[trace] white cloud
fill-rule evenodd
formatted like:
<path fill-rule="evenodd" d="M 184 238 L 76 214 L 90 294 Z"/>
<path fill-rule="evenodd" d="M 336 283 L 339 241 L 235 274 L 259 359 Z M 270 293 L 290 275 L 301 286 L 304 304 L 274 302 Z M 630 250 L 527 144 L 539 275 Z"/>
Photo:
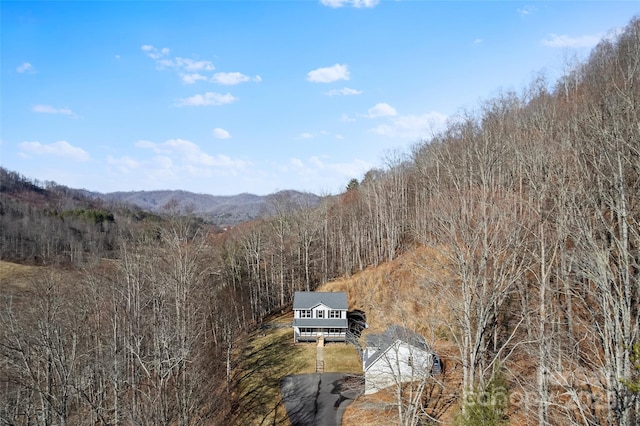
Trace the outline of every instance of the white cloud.
<path fill-rule="evenodd" d="M 330 67 L 319 68 L 315 70 L 308 72 L 307 76 L 307 80 L 311 82 L 320 83 L 328 83 L 333 82 L 339 80 L 349 80 L 350 76 L 347 65 L 336 64 Z"/>
<path fill-rule="evenodd" d="M 232 103 L 238 99 L 229 93 L 223 94 L 212 92 L 207 92 L 203 94 L 197 94 L 188 98 L 178 99 L 175 105 L 179 107 L 186 106 L 199 106 L 222 105 Z"/>
<path fill-rule="evenodd" d="M 190 58 L 178 57 L 170 57 L 170 50 L 166 48 L 159 49 L 149 44 L 141 46 L 141 50 L 150 58 L 153 59 L 158 70 L 168 69 L 176 71 L 185 84 L 194 84 L 200 81 L 209 81 L 224 85 L 234 85 L 249 81 L 261 82 L 262 78 L 258 75 L 251 77 L 238 72 L 218 72 L 212 76 L 206 74 L 216 69 L 212 61 L 204 60 L 195 60 Z"/>
<path fill-rule="evenodd" d="M 187 58 L 176 57 L 174 60 L 174 63 L 177 68 L 183 69 L 187 71 L 211 71 L 215 69 L 214 65 L 209 61 L 195 61 L 191 59 Z"/>
<path fill-rule="evenodd" d="M 334 8 L 338 8 L 346 6 L 351 6 L 357 8 L 372 8 L 379 4 L 379 0 L 319 0 L 322 5 Z"/>
<path fill-rule="evenodd" d="M 380 125 L 370 130 L 380 135 L 389 137 L 410 139 L 427 138 L 445 129 L 448 117 L 446 115 L 436 112 L 432 112 L 421 115 L 413 115 L 399 116 L 394 118 L 388 123 Z"/>
<path fill-rule="evenodd" d="M 140 47 L 151 59 L 158 60 L 169 55 L 170 51 L 168 48 L 165 48 L 159 49 L 151 45 L 144 45 Z"/>
<path fill-rule="evenodd" d="M 567 35 L 550 34 L 549 38 L 542 40 L 542 44 L 549 47 L 562 48 L 588 48 L 593 47 L 603 38 L 603 34 L 600 33 L 595 35 L 587 35 L 575 37 Z"/>
<path fill-rule="evenodd" d="M 392 116 L 396 116 L 397 112 L 395 108 L 386 103 L 378 103 L 373 107 L 368 110 L 366 117 L 371 118 L 387 117 Z"/>
<path fill-rule="evenodd" d="M 324 181 L 332 181 L 337 185 L 346 185 L 347 181 L 355 176 L 361 176 L 368 170 L 372 168 L 372 164 L 358 159 L 349 162 L 339 163 L 340 162 L 333 163 L 328 160 L 328 157 L 312 156 L 305 161 L 298 158 L 291 158 L 288 163 L 280 168 L 280 172 L 287 173 L 292 172 L 296 174 L 300 177 L 301 182 L 317 182 L 320 178 Z"/>
<path fill-rule="evenodd" d="M 198 61 L 188 58 L 179 57 L 171 58 L 169 57 L 170 49 L 165 47 L 166 48 L 159 49 L 151 45 L 142 45 L 141 50 L 145 52 L 149 58 L 153 59 L 159 69 L 172 68 L 184 72 L 188 72 L 192 73 L 202 71 L 213 71 L 215 68 L 212 62 L 204 60 Z"/>
<path fill-rule="evenodd" d="M 235 160 L 223 154 L 215 155 L 211 155 L 205 152 L 196 144 L 190 141 L 182 139 L 172 139 L 162 143 L 156 143 L 149 141 L 138 141 L 135 145 L 139 148 L 149 149 L 160 157 L 154 157 L 157 163 L 160 159 L 162 165 L 167 168 L 173 166 L 178 167 L 183 171 L 187 171 L 191 174 L 198 174 L 202 172 L 199 169 L 210 167 L 222 168 L 240 170 L 250 164 L 241 160 Z"/>
<path fill-rule="evenodd" d="M 327 92 L 325 92 L 325 95 L 330 96 L 344 96 L 355 95 L 359 95 L 363 93 L 362 91 L 345 87 L 346 88 L 338 89 L 333 89 Z"/>
<path fill-rule="evenodd" d="M 239 72 L 220 72 L 212 75 L 211 81 L 219 84 L 226 85 L 234 85 L 249 81 L 250 77 L 243 74 Z"/>
<path fill-rule="evenodd" d="M 319 130 L 321 131 L 313 132 L 314 133 L 308 132 L 304 132 L 292 138 L 295 140 L 302 140 L 316 138 L 325 136 L 332 137 L 333 137 L 333 134 L 325 130 Z M 336 135 L 337 138 L 343 138 L 339 135 Z"/>
<path fill-rule="evenodd" d="M 27 62 L 25 62 L 16 68 L 16 71 L 19 73 L 23 73 L 27 72 L 31 73 L 35 72 L 35 70 L 31 63 Z"/>
<path fill-rule="evenodd" d="M 344 113 L 341 116 L 341 121 L 344 122 L 355 122 L 356 120 L 356 119 L 349 116 L 348 114 Z"/>
<path fill-rule="evenodd" d="M 537 11 L 537 8 L 533 6 L 524 6 L 526 7 L 518 8 L 517 9 L 518 14 L 522 15 L 524 16 L 529 15 Z"/>
<path fill-rule="evenodd" d="M 73 111 L 68 108 L 56 108 L 50 105 L 38 104 L 40 105 L 35 105 L 32 109 L 33 112 L 51 114 L 58 114 L 65 115 L 69 116 L 73 118 L 77 118 L 77 115 Z"/>
<path fill-rule="evenodd" d="M 191 74 L 182 74 L 182 79 L 184 83 L 189 84 L 193 84 L 200 80 L 207 80 L 207 77 L 201 74 L 197 73 L 193 73 Z"/>
<path fill-rule="evenodd" d="M 214 129 L 213 130 L 213 135 L 218 139 L 227 139 L 231 138 L 231 134 L 226 130 L 222 128 L 216 128 Z"/>
<path fill-rule="evenodd" d="M 107 164 L 116 168 L 119 173 L 123 173 L 127 174 L 136 169 L 140 168 L 141 164 L 140 162 L 128 156 L 125 156 L 118 159 L 108 155 L 107 160 Z"/>
<path fill-rule="evenodd" d="M 81 148 L 72 145 L 65 141 L 60 141 L 46 145 L 36 141 L 30 142 L 25 141 L 20 143 L 18 146 L 23 152 L 23 154 L 50 155 L 66 158 L 78 161 L 88 161 L 90 158 L 89 154 Z"/>
<path fill-rule="evenodd" d="M 473 42 L 474 45 L 481 44 L 483 41 L 483 39 L 481 38 L 476 38 Z"/>

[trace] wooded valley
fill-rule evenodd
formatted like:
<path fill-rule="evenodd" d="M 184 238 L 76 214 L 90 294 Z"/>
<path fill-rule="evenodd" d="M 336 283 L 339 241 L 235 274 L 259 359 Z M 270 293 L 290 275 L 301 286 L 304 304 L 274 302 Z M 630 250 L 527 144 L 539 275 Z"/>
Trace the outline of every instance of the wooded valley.
<path fill-rule="evenodd" d="M 488 390 L 496 377 L 508 377 L 507 390 L 530 394 L 530 424 L 613 424 L 627 426 L 640 423 L 640 19 L 633 19 L 615 40 L 603 40 L 585 61 L 568 64 L 566 73 L 556 82 L 538 76 L 521 93 L 504 92 L 451 119 L 445 131 L 416 143 L 411 151 L 388 153 L 385 164 L 350 182 L 342 195 L 324 197 L 318 206 L 299 204 L 283 196 L 271 198 L 271 215 L 223 231 L 199 219 L 182 215 L 170 203 L 160 215 L 90 200 L 55 184 L 32 182 L 14 172 L 1 170 L 0 217 L 3 260 L 38 266 L 39 274 L 27 273 L 20 282 L 2 278 L 0 316 L 0 419 L 7 424 L 181 424 L 233 424 L 243 409 L 235 392 L 235 347 L 270 314 L 289 308 L 295 290 L 312 290 L 323 283 L 392 261 L 401 254 L 425 246 L 437 249 L 445 259 L 435 272 L 432 265 L 414 265 L 426 298 L 437 298 L 447 312 L 449 335 L 458 352 L 453 360 L 463 374 L 458 403 L 463 423 L 473 424 L 474 395 Z M 509 423 L 508 409 L 496 423 Z"/>

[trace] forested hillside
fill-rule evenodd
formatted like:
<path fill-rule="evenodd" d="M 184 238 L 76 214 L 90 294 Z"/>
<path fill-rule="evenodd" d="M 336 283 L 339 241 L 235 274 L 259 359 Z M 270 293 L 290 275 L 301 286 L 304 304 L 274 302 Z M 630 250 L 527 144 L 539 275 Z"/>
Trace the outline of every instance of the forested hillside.
<path fill-rule="evenodd" d="M 196 215 L 220 227 L 227 227 L 236 225 L 240 223 L 260 218 L 271 213 L 272 198 L 286 198 L 301 205 L 316 206 L 321 198 L 317 195 L 286 190 L 265 196 L 261 196 L 247 193 L 233 196 L 216 196 L 205 194 L 197 194 L 185 191 L 166 191 L 146 191 L 118 192 L 102 194 L 98 193 L 91 193 L 92 197 L 110 202 L 123 202 L 151 212 L 161 213 L 168 202 L 174 202 L 181 213 Z"/>
<path fill-rule="evenodd" d="M 169 211 L 143 232 L 117 233 L 117 252 L 109 262 L 97 256 L 85 259 L 80 268 L 67 276 L 50 269 L 32 272 L 26 286 L 2 286 L 0 418 L 12 424 L 211 424 L 232 423 L 242 409 L 234 395 L 234 351 L 247 331 L 259 325 L 266 315 L 288 307 L 294 291 L 314 289 L 322 283 L 391 261 L 401 254 L 422 246 L 439 253 L 438 262 L 415 263 L 423 295 L 412 302 L 427 309 L 436 297 L 447 318 L 447 332 L 458 350 L 452 362 L 461 371 L 460 406 L 462 422 L 469 421 L 482 391 L 491 392 L 497 377 L 506 380 L 506 392 L 527 396 L 519 402 L 532 424 L 638 424 L 640 411 L 638 361 L 633 349 L 639 344 L 640 248 L 640 20 L 634 18 L 616 40 L 600 42 L 585 62 L 577 64 L 556 82 L 534 79 L 522 93 L 505 92 L 452 119 L 444 132 L 416 144 L 411 152 L 390 154 L 384 167 L 369 172 L 339 197 L 325 198 L 313 209 L 285 197 L 272 199 L 272 215 L 219 234 L 201 224 Z M 10 218 L 2 207 L 2 239 L 20 217 Z M 117 217 L 107 225 L 124 229 Z"/>

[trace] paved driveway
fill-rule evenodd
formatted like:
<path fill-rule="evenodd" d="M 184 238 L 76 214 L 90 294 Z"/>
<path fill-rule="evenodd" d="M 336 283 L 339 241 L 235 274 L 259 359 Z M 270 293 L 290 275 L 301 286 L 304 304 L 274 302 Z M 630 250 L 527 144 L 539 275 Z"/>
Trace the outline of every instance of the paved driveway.
<path fill-rule="evenodd" d="M 307 374 L 286 376 L 281 380 L 280 389 L 290 422 L 294 426 L 339 426 L 345 409 L 363 390 L 364 386 L 361 378 L 341 373 L 317 373 L 315 374 Z"/>

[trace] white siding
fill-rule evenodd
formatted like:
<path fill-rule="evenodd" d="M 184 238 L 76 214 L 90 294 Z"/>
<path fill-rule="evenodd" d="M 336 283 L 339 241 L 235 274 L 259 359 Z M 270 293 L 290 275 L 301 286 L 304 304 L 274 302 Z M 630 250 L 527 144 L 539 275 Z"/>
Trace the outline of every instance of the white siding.
<path fill-rule="evenodd" d="M 372 363 L 365 371 L 365 394 L 373 394 L 381 389 L 401 383 L 409 382 L 424 379 L 430 375 L 432 364 L 432 355 L 429 353 L 400 341 L 396 341 L 386 352 Z M 374 355 L 371 348 L 366 348 L 364 358 L 365 360 Z"/>

